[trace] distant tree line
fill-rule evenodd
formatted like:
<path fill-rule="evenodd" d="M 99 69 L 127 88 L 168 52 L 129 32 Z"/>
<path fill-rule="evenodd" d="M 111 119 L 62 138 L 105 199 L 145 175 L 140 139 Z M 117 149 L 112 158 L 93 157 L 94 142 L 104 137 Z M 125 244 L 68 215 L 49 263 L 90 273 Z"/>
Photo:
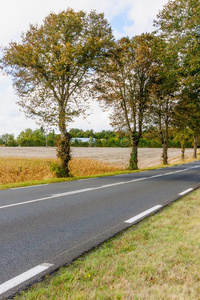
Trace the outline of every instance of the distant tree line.
<path fill-rule="evenodd" d="M 95 133 L 93 129 L 84 131 L 84 130 L 75 128 L 69 131 L 71 138 L 71 146 L 76 147 L 131 147 L 131 141 L 129 135 L 125 132 L 117 132 L 110 130 L 103 130 Z M 60 138 L 60 134 L 56 134 L 54 130 L 47 133 L 44 132 L 43 128 L 33 130 L 29 128 L 20 133 L 15 139 L 14 134 L 9 134 L 7 133 L 0 136 L 0 146 L 4 146 L 13 147 L 17 146 L 28 147 L 42 147 L 46 146 L 51 147 L 56 147 L 59 142 Z M 144 131 L 139 143 L 139 147 L 160 148 L 162 147 L 158 130 L 155 128 L 150 128 Z M 170 128 L 169 133 L 169 147 L 181 148 L 182 137 L 179 131 L 175 128 Z M 185 147 L 189 148 L 193 148 L 193 137 L 192 132 L 188 130 L 187 135 L 185 133 Z M 87 138 L 87 141 L 83 141 L 82 138 Z"/>
<path fill-rule="evenodd" d="M 44 124 L 49 124 L 58 128 L 60 132 L 60 138 L 57 144 L 57 154 L 61 164 L 57 166 L 58 176 L 69 176 L 69 169 L 71 138 L 73 134 L 67 130 L 73 118 L 82 115 L 86 116 L 88 112 L 88 99 L 98 100 L 105 111 L 109 108 L 113 112 L 110 117 L 112 126 L 115 132 L 125 132 L 125 137 L 111 136 L 112 141 L 104 137 L 96 139 L 100 145 L 111 144 L 115 145 L 119 144 L 128 145 L 129 141 L 132 149 L 129 162 L 129 170 L 138 169 L 138 147 L 143 145 L 154 146 L 162 146 L 162 158 L 163 164 L 168 164 L 168 148 L 173 145 L 180 145 L 182 149 L 182 157 L 184 158 L 185 147 L 191 144 L 191 135 L 193 140 L 194 155 L 196 159 L 200 128 L 200 24 L 200 0 L 170 0 L 159 13 L 154 23 L 156 31 L 131 37 L 124 37 L 115 41 L 110 25 L 103 14 L 98 14 L 95 10 L 89 13 L 68 9 L 57 14 L 53 13 L 49 14 L 41 25 L 31 25 L 28 31 L 22 35 L 21 43 L 13 42 L 3 49 L 0 61 L 0 67 L 4 73 L 12 76 L 14 88 L 20 99 L 18 103 L 28 117 L 40 119 Z M 36 133 L 35 142 L 39 140 Z M 146 127 L 154 129 L 149 131 Z M 174 128 L 177 133 L 173 135 Z M 153 132 L 154 137 L 149 138 Z"/>
<path fill-rule="evenodd" d="M 56 144 L 56 140 L 57 136 L 54 131 L 50 132 L 46 135 L 42 129 L 31 130 L 33 129 L 28 128 L 20 133 L 15 139 L 14 134 L 10 134 L 6 133 L 0 136 L 0 146 L 4 146 L 13 147 L 17 146 L 28 147 L 35 146 L 33 147 L 42 146 L 55 146 Z"/>

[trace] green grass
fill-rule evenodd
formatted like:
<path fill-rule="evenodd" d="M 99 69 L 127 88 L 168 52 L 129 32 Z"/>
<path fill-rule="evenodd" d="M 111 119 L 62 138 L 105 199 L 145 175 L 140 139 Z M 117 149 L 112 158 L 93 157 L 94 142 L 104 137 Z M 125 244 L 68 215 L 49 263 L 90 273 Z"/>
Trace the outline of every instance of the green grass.
<path fill-rule="evenodd" d="M 72 264 L 67 267 L 63 268 L 53 276 L 47 278 L 42 282 L 36 285 L 26 292 L 16 297 L 16 299 L 39 300 L 51 299 L 60 300 L 94 299 L 98 300 L 113 299 L 121 299 L 176 300 L 196 300 L 200 299 L 200 189 L 169 206 L 153 216 L 146 219 L 115 238 L 105 243 L 97 249 L 78 259 Z"/>

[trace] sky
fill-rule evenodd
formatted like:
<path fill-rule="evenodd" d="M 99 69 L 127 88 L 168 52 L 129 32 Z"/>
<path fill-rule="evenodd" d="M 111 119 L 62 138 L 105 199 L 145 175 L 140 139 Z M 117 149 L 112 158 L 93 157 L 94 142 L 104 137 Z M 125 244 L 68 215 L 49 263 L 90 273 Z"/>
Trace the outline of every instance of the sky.
<path fill-rule="evenodd" d="M 27 31 L 30 24 L 41 24 L 43 19 L 51 12 L 57 13 L 68 8 L 72 8 L 77 11 L 83 10 L 88 12 L 94 8 L 99 14 L 103 12 L 110 23 L 112 27 L 115 38 L 118 39 L 124 36 L 132 36 L 140 34 L 144 32 L 151 32 L 153 29 L 153 19 L 155 19 L 157 14 L 167 2 L 167 0 L 16 0 L 0 0 L 1 4 L 0 17 L 0 46 L 6 47 L 10 41 L 15 41 L 20 42 L 21 33 Z M 27 128 L 35 129 L 39 127 L 34 121 L 25 117 L 24 113 L 20 111 L 20 107 L 16 104 L 17 98 L 14 91 L 11 78 L 0 73 L 0 105 L 1 109 L 0 116 L 0 135 L 7 133 L 16 135 Z M 80 128 L 84 130 L 93 129 L 97 132 L 103 130 L 112 129 L 109 123 L 109 112 L 103 112 L 97 103 L 91 100 L 91 114 L 85 121 L 81 118 L 76 118 L 74 122 L 69 125 L 69 128 Z"/>

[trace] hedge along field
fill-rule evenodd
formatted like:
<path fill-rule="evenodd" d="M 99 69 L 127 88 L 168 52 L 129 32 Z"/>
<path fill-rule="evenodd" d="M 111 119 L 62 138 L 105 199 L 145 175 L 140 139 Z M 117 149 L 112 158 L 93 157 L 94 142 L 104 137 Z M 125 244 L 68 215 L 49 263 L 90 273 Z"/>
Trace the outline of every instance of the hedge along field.
<path fill-rule="evenodd" d="M 54 178 L 55 176 L 50 170 L 50 166 L 52 162 L 57 162 L 57 159 L 47 158 L 29 158 L 7 157 L 0 157 L 0 184 L 4 184 L 22 182 L 38 180 L 45 180 Z M 108 163 L 100 162 L 96 160 L 84 158 L 73 158 L 70 163 L 70 170 L 73 176 L 77 177 L 80 176 L 87 176 L 91 175 L 100 174 L 122 170 L 122 168 Z"/>

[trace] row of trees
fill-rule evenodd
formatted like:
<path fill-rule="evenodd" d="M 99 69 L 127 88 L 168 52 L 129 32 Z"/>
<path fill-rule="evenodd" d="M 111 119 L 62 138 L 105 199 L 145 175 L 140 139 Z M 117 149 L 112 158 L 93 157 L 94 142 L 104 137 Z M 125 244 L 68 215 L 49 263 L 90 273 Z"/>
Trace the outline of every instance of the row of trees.
<path fill-rule="evenodd" d="M 106 147 L 131 147 L 131 140 L 129 135 L 127 132 L 117 131 L 104 130 L 100 132 L 95 132 L 91 130 L 84 131 L 79 129 L 71 129 L 69 132 L 73 139 L 72 146 L 82 146 L 89 147 L 87 146 Z M 189 148 L 193 148 L 193 134 L 192 130 L 187 129 L 184 133 L 184 145 L 183 140 L 182 133 L 175 127 L 170 127 L 168 135 L 168 146 L 176 148 L 182 148 L 182 159 L 184 159 L 184 151 L 185 147 Z M 159 130 L 155 127 L 154 128 L 150 127 L 151 128 L 145 128 L 139 142 L 138 147 L 160 148 L 162 147 L 162 143 L 160 138 L 160 134 Z M 89 138 L 90 140 L 86 142 L 79 140 L 81 138 Z M 200 140 L 198 140 L 198 141 L 200 145 Z"/>
<path fill-rule="evenodd" d="M 4 73 L 12 75 L 14 87 L 20 97 L 19 104 L 30 118 L 36 116 L 45 122 L 59 127 L 61 135 L 60 142 L 58 146 L 58 156 L 61 160 L 61 172 L 65 177 L 69 175 L 68 165 L 70 158 L 70 135 L 66 128 L 74 116 L 85 114 L 87 110 L 86 100 L 91 98 L 99 100 L 104 110 L 111 107 L 113 112 L 111 120 L 114 129 L 127 132 L 131 141 L 132 149 L 129 165 L 130 169 L 138 169 L 137 149 L 146 125 L 157 127 L 163 148 L 162 163 L 167 164 L 167 155 L 170 125 L 177 127 L 182 136 L 183 150 L 185 146 L 185 132 L 191 129 L 194 139 L 194 156 L 196 156 L 198 136 L 200 129 L 200 99 L 199 95 L 200 63 L 199 59 L 200 47 L 200 30 L 199 26 L 200 12 L 200 5 L 199 0 L 177 0 L 168 2 L 155 20 L 156 31 L 152 34 L 147 33 L 130 38 L 126 37 L 115 41 L 109 24 L 103 15 L 92 11 L 88 14 L 82 11 L 76 12 L 71 9 L 57 14 L 52 13 L 44 21 L 43 25 L 31 26 L 27 33 L 22 35 L 22 43 L 12 42 L 3 49 L 3 57 L 0 62 L 1 67 Z"/>
<path fill-rule="evenodd" d="M 109 130 L 103 130 L 99 132 L 94 132 L 94 130 L 85 130 L 74 128 L 69 131 L 71 138 L 71 146 L 76 147 L 130 147 L 131 143 L 130 139 L 126 132 L 116 132 Z M 29 128 L 20 133 L 15 139 L 14 134 L 8 134 L 6 133 L 0 136 L 0 146 L 17 147 L 15 146 L 30 147 L 30 146 L 39 147 L 45 146 L 52 147 L 56 147 L 59 142 L 60 138 L 60 134 L 55 134 L 55 131 L 53 130 L 47 133 L 44 132 L 43 128 L 33 130 Z M 159 148 L 163 146 L 162 145 L 160 140 L 159 133 L 156 128 L 151 128 L 144 131 L 139 143 L 139 147 Z M 170 128 L 169 133 L 169 147 L 180 148 L 182 144 L 182 134 L 175 128 Z M 192 131 L 187 131 L 187 134 L 185 131 L 185 136 L 184 141 L 187 148 L 193 148 L 193 135 Z M 184 156 L 181 157 L 184 159 Z"/>
<path fill-rule="evenodd" d="M 46 135 L 42 128 L 40 129 L 33 130 L 29 128 L 20 133 L 15 139 L 14 134 L 7 134 L 7 133 L 0 136 L 0 146 L 9 146 L 7 147 L 23 146 L 27 147 L 30 146 L 56 146 L 56 142 L 58 138 L 54 131 L 50 132 Z"/>

